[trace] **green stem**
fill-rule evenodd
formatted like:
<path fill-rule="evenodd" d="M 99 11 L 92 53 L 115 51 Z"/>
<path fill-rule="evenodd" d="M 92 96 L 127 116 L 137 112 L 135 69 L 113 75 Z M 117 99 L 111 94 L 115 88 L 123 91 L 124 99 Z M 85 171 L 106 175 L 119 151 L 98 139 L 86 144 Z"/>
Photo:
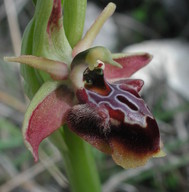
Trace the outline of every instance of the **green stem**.
<path fill-rule="evenodd" d="M 59 151 L 61 152 L 64 160 L 65 166 L 66 171 L 68 176 L 72 192 L 89 192 L 89 188 L 91 192 L 99 192 L 101 191 L 101 187 L 99 178 L 94 160 L 90 145 L 81 139 L 75 134 L 66 127 L 68 126 L 64 126 L 64 129 L 61 129 L 53 134 L 51 138 L 52 138 L 54 145 L 58 144 Z M 60 148 L 60 143 L 64 146 Z M 60 134 L 61 133 L 63 137 L 61 139 Z"/>

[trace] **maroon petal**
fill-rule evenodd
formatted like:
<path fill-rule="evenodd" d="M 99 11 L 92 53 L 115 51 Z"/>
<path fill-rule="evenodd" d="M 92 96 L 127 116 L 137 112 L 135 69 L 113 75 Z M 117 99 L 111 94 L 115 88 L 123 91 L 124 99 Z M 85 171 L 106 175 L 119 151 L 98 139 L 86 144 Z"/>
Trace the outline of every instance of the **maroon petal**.
<path fill-rule="evenodd" d="M 38 160 L 38 149 L 39 145 L 43 139 L 44 139 L 61 126 L 64 122 L 64 116 L 68 109 L 70 109 L 70 104 L 73 97 L 73 95 L 71 91 L 65 86 L 54 82 L 48 82 L 43 85 L 37 93 L 31 102 L 26 112 L 23 127 L 23 133 L 25 142 L 27 146 L 31 151 L 36 161 Z"/>
<path fill-rule="evenodd" d="M 66 120 L 69 127 L 74 132 L 86 141 L 104 153 L 111 154 L 114 161 L 119 165 L 125 168 L 132 168 L 144 165 L 151 157 L 156 156 L 160 156 L 164 155 L 161 151 L 159 130 L 156 121 L 150 117 L 146 118 L 147 123 L 146 127 L 142 127 L 137 124 L 132 124 L 120 122 L 121 118 L 125 116 L 121 112 L 106 108 L 103 107 L 99 108 L 91 104 L 82 104 L 73 107 L 67 114 Z"/>
<path fill-rule="evenodd" d="M 122 65 L 122 68 L 120 68 L 110 65 L 106 65 L 105 67 L 104 74 L 106 79 L 111 82 L 117 80 L 130 77 L 131 75 L 146 65 L 151 61 L 152 57 L 152 56 L 146 53 L 142 54 L 138 54 L 132 55 L 120 54 L 113 56 L 113 60 L 117 62 Z"/>
<path fill-rule="evenodd" d="M 107 110 L 104 108 L 98 108 L 91 104 L 80 104 L 82 105 L 77 105 L 70 109 L 68 113 L 67 114 L 66 120 L 69 128 L 78 135 L 86 141 L 101 151 L 105 153 L 110 154 L 111 150 L 105 136 L 109 131 L 109 116 Z"/>
<path fill-rule="evenodd" d="M 147 117 L 146 120 L 146 127 L 144 128 L 136 124 L 122 123 L 118 126 L 114 125 L 111 126 L 111 131 L 109 137 L 109 143 L 111 147 L 112 151 L 112 156 L 115 162 L 119 165 L 125 168 L 131 168 L 140 166 L 144 165 L 147 161 L 147 160 L 160 152 L 160 139 L 159 130 L 157 124 L 155 120 L 150 118 L 151 117 Z"/>

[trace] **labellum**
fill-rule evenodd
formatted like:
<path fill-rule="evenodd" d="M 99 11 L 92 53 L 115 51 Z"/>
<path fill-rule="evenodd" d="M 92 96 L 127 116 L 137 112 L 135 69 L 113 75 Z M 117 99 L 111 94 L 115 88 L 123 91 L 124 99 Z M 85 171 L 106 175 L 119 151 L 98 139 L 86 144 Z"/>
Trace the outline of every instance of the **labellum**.
<path fill-rule="evenodd" d="M 67 115 L 67 122 L 69 127 L 82 138 L 103 152 L 111 154 L 115 162 L 125 168 L 129 168 L 139 166 L 145 164 L 148 159 L 153 156 L 159 154 L 159 155 L 163 154 L 160 149 L 160 138 L 158 126 L 147 106 L 141 98 L 138 93 L 141 89 L 143 85 L 143 80 L 133 80 L 129 79 L 117 81 L 113 83 L 108 83 L 104 77 L 104 63 L 99 63 L 97 67 L 95 67 L 93 71 L 88 68 L 84 71 L 83 76 L 84 87 L 77 90 L 76 95 L 81 105 L 77 105 L 70 109 Z"/>

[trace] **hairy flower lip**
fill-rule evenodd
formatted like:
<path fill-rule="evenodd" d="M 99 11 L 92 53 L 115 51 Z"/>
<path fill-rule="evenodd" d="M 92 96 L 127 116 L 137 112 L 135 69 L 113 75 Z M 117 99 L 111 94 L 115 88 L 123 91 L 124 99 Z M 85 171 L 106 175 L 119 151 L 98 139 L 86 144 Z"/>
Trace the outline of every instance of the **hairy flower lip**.
<path fill-rule="evenodd" d="M 102 111 L 100 115 L 99 114 L 98 109 L 107 109 L 101 106 L 96 106 L 87 101 L 88 104 L 85 103 L 80 105 L 75 106 L 69 110 L 67 118 L 67 123 L 71 130 L 88 142 L 101 151 L 107 153 L 111 154 L 115 162 L 121 166 L 125 168 L 131 168 L 141 166 L 147 162 L 151 157 L 160 156 L 164 156 L 161 150 L 162 146 L 160 144 L 160 137 L 158 128 L 157 124 L 154 119 L 149 118 L 148 116 L 147 125 L 148 128 L 142 128 L 138 125 L 128 123 L 127 126 L 122 122 L 112 124 L 111 116 L 107 115 Z M 100 123 L 107 122 L 105 126 Z M 107 129 L 103 128 L 107 126 Z"/>
<path fill-rule="evenodd" d="M 143 101 L 138 94 L 144 83 L 142 80 L 132 79 L 123 79 L 125 80 L 120 80 L 110 85 L 109 82 L 107 85 L 111 87 L 107 93 L 107 88 L 103 87 L 102 92 L 100 90 L 102 86 L 98 83 L 96 84 L 94 80 L 91 81 L 94 83 L 88 86 L 86 82 L 81 89 L 79 89 L 76 94 L 81 104 L 74 107 L 69 110 L 69 114 L 67 118 L 67 122 L 71 130 L 98 149 L 106 153 L 110 153 L 116 163 L 125 168 L 131 168 L 144 165 L 151 157 L 156 157 L 165 156 L 161 149 L 162 148 L 158 126 L 156 122 L 145 103 Z M 85 76 L 90 75 L 84 78 L 94 79 L 93 76 L 99 80 L 104 81 L 101 77 L 101 73 L 98 73 L 98 66 L 92 71 L 89 70 L 85 72 Z M 118 101 L 129 107 L 126 109 L 127 113 L 122 110 L 120 106 L 116 104 Z M 137 101 L 131 99 L 129 102 L 126 97 L 121 95 L 128 93 L 134 97 Z M 104 109 L 109 112 L 107 116 L 102 112 L 100 116 L 97 110 Z M 128 117 L 134 113 L 132 122 Z M 105 121 L 107 126 L 102 125 Z M 95 121 L 97 123 L 94 129 Z M 84 117 L 82 123 L 82 118 L 77 117 Z M 135 121 L 135 117 L 139 119 Z M 102 122 L 102 116 L 104 117 Z M 108 144 L 109 148 L 106 148 Z M 135 106 L 138 101 L 138 104 Z"/>

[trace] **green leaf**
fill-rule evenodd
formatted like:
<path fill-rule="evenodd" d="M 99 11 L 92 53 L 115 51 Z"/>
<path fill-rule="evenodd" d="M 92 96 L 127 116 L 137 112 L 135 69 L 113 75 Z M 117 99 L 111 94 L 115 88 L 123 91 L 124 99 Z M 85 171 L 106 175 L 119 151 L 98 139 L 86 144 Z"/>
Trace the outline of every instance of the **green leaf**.
<path fill-rule="evenodd" d="M 37 91 L 43 82 L 39 75 L 37 75 L 37 71 L 33 68 L 29 66 L 25 65 L 23 65 L 19 68 L 21 69 L 21 73 L 24 79 L 24 90 L 28 97 L 31 99 L 33 96 Z M 32 54 L 33 38 L 33 33 L 35 22 L 35 21 L 36 20 L 32 19 L 29 24 L 28 24 L 26 28 L 23 36 L 22 43 L 21 54 L 30 55 Z"/>

